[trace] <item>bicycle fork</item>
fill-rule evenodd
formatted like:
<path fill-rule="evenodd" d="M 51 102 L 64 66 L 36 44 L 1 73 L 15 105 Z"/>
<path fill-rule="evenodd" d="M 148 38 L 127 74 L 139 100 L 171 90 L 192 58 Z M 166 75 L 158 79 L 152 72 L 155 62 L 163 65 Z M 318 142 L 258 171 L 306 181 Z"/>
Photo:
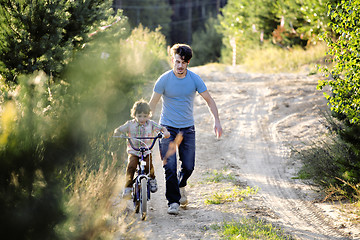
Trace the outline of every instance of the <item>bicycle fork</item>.
<path fill-rule="evenodd" d="M 150 200 L 150 189 L 149 178 L 145 173 L 145 169 L 146 163 L 142 158 L 139 163 L 139 166 L 138 175 L 136 178 L 133 188 L 133 199 L 135 204 L 140 201 L 143 196 L 141 196 L 141 181 L 144 177 L 146 179 L 147 185 L 147 200 Z"/>

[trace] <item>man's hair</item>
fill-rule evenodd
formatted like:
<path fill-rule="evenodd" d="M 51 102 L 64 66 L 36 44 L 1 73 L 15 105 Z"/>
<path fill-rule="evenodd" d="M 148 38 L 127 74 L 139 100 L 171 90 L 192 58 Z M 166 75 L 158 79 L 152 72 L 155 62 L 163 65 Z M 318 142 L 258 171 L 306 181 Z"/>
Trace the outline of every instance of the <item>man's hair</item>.
<path fill-rule="evenodd" d="M 192 50 L 190 46 L 185 44 L 180 44 L 178 43 L 173 45 L 170 50 L 170 53 L 172 57 L 175 57 L 175 54 L 179 54 L 182 59 L 186 62 L 189 62 L 192 57 Z"/>
<path fill-rule="evenodd" d="M 140 100 L 135 102 L 131 110 L 131 117 L 134 118 L 135 118 L 136 113 L 137 114 L 143 113 L 147 114 L 151 116 L 151 110 L 149 104 L 144 99 L 140 99 Z"/>

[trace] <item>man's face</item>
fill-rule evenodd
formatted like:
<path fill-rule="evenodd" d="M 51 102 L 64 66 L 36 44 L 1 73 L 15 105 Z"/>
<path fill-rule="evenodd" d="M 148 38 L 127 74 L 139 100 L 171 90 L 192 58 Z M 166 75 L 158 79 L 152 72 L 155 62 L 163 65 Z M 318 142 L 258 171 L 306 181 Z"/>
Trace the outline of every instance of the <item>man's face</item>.
<path fill-rule="evenodd" d="M 185 76 L 189 62 L 185 62 L 181 57 L 179 54 L 175 54 L 174 58 L 173 59 L 173 69 L 174 73 L 178 76 Z"/>

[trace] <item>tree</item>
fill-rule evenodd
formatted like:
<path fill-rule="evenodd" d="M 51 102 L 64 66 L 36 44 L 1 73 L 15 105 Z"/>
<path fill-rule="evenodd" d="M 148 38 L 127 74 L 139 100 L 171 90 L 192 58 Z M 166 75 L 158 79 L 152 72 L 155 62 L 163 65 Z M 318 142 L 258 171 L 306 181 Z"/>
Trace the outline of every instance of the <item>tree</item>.
<path fill-rule="evenodd" d="M 230 45 L 230 40 L 233 39 L 235 40 L 237 46 L 237 59 L 240 59 L 244 56 L 246 49 L 254 45 L 254 44 L 258 45 L 260 41 L 260 32 L 257 28 L 260 24 L 259 16 L 261 11 L 267 9 L 263 6 L 267 6 L 266 1 L 257 0 L 252 2 L 244 0 L 229 0 L 226 6 L 222 10 L 222 15 L 219 15 L 219 19 L 220 23 L 219 30 L 223 35 L 223 43 L 225 48 L 222 52 L 222 59 L 226 54 L 229 55 Z"/>
<path fill-rule="evenodd" d="M 191 44 L 192 42 L 192 34 L 196 31 L 203 28 L 207 19 L 214 17 L 219 13 L 220 7 L 222 7 L 226 4 L 227 0 L 198 0 L 194 1 L 188 0 L 114 0 L 114 9 L 124 9 L 124 14 L 128 17 L 132 27 L 136 27 L 141 23 L 143 26 L 153 30 L 159 26 L 161 26 L 161 32 L 166 36 L 168 44 L 172 44 L 181 42 Z"/>
<path fill-rule="evenodd" d="M 318 36 L 322 33 L 330 30 L 328 26 L 329 21 L 329 17 L 327 14 L 327 4 L 335 4 L 339 2 L 339 0 L 329 0 L 325 1 L 321 0 L 278 0 L 274 2 L 274 12 L 275 16 L 279 19 L 283 16 L 286 23 L 284 27 L 287 33 L 293 33 L 292 36 L 293 39 L 289 39 L 292 44 L 310 45 L 310 43 L 315 44 L 320 40 Z"/>
<path fill-rule="evenodd" d="M 129 21 L 131 28 L 135 28 L 140 24 L 145 27 L 149 28 L 150 30 L 154 30 L 161 26 L 161 31 L 164 35 L 168 36 L 170 31 L 170 27 L 171 21 L 172 10 L 167 0 L 114 0 L 114 9 L 123 9 L 125 14 L 129 19 Z"/>
<path fill-rule="evenodd" d="M 339 2 L 339 0 L 329 0 L 325 1 L 319 0 L 296 0 L 300 5 L 299 9 L 302 15 L 304 21 L 301 25 L 297 26 L 297 30 L 300 34 L 304 34 L 302 38 L 308 40 L 310 44 L 310 42 L 316 43 L 319 39 L 319 35 L 330 30 L 328 24 L 330 20 L 327 14 L 327 3 L 332 3 Z"/>
<path fill-rule="evenodd" d="M 29 0 L 20 1 L 16 0 L 0 1 L 0 74 L 9 82 L 17 82 L 17 78 L 19 74 L 28 74 L 40 69 L 49 75 L 56 77 L 60 75 L 66 63 L 70 61 L 75 52 L 81 48 L 83 44 L 88 41 L 88 33 L 101 24 L 101 21 L 107 21 L 113 12 L 111 8 L 112 0 L 82 1 L 60 0 L 41 0 L 37 1 Z"/>
<path fill-rule="evenodd" d="M 194 57 L 191 61 L 191 66 L 201 65 L 212 62 L 218 62 L 221 56 L 222 39 L 222 35 L 216 31 L 215 26 L 219 24 L 218 19 L 213 18 L 209 18 L 205 25 L 205 29 L 196 31 L 193 35 L 193 41 L 192 48 L 194 53 Z"/>

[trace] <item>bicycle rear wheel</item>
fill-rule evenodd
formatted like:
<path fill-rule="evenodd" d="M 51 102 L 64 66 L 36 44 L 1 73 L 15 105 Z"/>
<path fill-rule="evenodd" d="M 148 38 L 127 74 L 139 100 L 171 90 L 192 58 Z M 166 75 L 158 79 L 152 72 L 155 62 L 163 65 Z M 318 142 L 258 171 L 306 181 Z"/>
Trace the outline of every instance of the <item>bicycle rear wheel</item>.
<path fill-rule="evenodd" d="M 147 180 L 146 178 L 142 178 L 141 181 L 141 187 L 140 204 L 140 211 L 142 220 L 145 220 L 147 213 Z"/>

